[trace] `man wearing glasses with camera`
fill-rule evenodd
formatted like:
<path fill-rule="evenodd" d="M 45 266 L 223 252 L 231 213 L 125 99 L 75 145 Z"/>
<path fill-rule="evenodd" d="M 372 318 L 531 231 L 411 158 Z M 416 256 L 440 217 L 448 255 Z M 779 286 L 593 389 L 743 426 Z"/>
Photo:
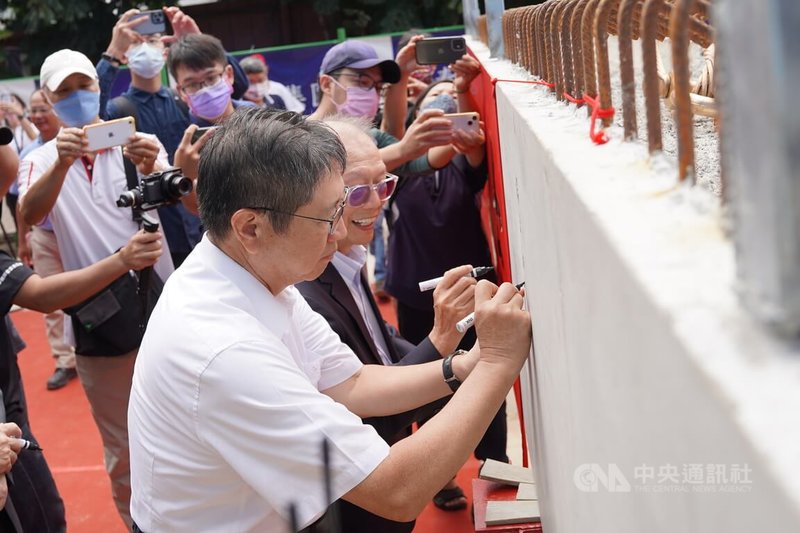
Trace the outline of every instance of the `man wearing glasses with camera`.
<path fill-rule="evenodd" d="M 364 364 L 397 365 L 403 366 L 438 361 L 454 352 L 463 336 L 456 328 L 456 322 L 474 310 L 474 278 L 467 275 L 472 266 L 467 265 L 450 270 L 434 291 L 436 314 L 435 325 L 428 338 L 416 346 L 403 339 L 392 326 L 384 322 L 364 274 L 366 259 L 366 246 L 371 242 L 380 211 L 395 189 L 399 177 L 387 173 L 379 151 L 369 133 L 369 123 L 357 119 L 335 118 L 325 121 L 338 134 L 347 152 L 347 165 L 343 175 L 344 183 L 350 189 L 342 218 L 348 235 L 337 242 L 337 251 L 331 262 L 317 279 L 297 284 L 297 288 L 313 309 L 324 317 L 343 342 L 348 345 Z M 342 531 L 379 531 L 383 533 L 412 532 L 415 522 L 396 522 L 371 513 L 346 501 L 340 503 Z M 390 445 L 410 435 L 410 427 L 413 422 L 432 416 L 435 410 L 442 407 L 443 402 L 435 402 L 398 415 L 368 418 L 363 421 L 373 426 L 381 437 Z"/>
<path fill-rule="evenodd" d="M 476 326 L 481 346 L 452 360 L 460 387 L 444 409 L 418 432 L 390 447 L 361 418 L 403 413 L 453 393 L 438 362 L 406 366 L 363 365 L 320 316 L 312 311 L 292 284 L 319 276 L 336 251 L 336 243 L 349 231 L 341 219 L 348 193 L 342 178 L 347 156 L 336 134 L 324 125 L 290 112 L 277 113 L 258 108 L 237 110 L 208 140 L 201 156 L 198 189 L 202 220 L 208 232 L 164 290 L 149 323 L 136 366 L 129 409 L 133 495 L 131 509 L 136 531 L 246 531 L 281 532 L 305 528 L 327 509 L 324 468 L 328 468 L 331 499 L 342 498 L 373 513 L 397 521 L 411 521 L 466 460 L 516 379 L 530 349 L 530 315 L 522 309 L 523 297 L 510 283 L 497 286 L 482 280 L 475 288 Z M 329 441 L 327 460 L 322 460 L 322 440 Z"/>

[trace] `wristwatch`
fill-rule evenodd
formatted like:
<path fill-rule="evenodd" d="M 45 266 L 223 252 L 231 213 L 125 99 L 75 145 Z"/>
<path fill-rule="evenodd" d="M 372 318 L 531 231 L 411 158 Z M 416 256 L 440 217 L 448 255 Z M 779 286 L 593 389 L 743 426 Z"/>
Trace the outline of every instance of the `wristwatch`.
<path fill-rule="evenodd" d="M 459 349 L 455 351 L 443 360 L 443 364 L 442 367 L 444 380 L 454 393 L 457 390 L 461 384 L 461 382 L 452 370 L 452 361 L 455 356 L 467 353 L 466 350 Z"/>
<path fill-rule="evenodd" d="M 100 58 L 104 59 L 113 65 L 118 67 L 122 64 L 121 60 L 107 53 L 102 53 Z"/>

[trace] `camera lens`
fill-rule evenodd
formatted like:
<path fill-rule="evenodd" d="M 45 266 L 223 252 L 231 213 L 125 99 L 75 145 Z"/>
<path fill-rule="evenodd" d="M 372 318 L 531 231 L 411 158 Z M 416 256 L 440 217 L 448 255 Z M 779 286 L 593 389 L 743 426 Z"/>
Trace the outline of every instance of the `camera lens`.
<path fill-rule="evenodd" d="M 116 202 L 117 207 L 130 207 L 138 205 L 141 201 L 141 197 L 137 190 L 129 190 L 122 193 Z"/>
<path fill-rule="evenodd" d="M 168 177 L 167 188 L 168 196 L 173 199 L 177 199 L 188 194 L 192 191 L 192 181 L 188 178 L 179 174 Z"/>
<path fill-rule="evenodd" d="M 456 40 L 452 42 L 453 46 L 452 45 L 453 50 L 460 51 L 464 50 L 465 46 L 465 42 L 461 40 Z"/>

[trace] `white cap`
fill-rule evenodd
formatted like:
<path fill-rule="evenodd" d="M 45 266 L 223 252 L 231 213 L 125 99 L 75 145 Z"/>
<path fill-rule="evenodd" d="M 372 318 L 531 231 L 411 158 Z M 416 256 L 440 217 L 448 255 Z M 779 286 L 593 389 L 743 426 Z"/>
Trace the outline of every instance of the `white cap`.
<path fill-rule="evenodd" d="M 62 49 L 48 56 L 42 65 L 40 72 L 40 82 L 43 87 L 47 87 L 51 91 L 55 91 L 64 80 L 72 74 L 77 73 L 83 74 L 93 79 L 97 79 L 97 74 L 94 66 L 87 56 L 79 52 L 68 49 Z"/>

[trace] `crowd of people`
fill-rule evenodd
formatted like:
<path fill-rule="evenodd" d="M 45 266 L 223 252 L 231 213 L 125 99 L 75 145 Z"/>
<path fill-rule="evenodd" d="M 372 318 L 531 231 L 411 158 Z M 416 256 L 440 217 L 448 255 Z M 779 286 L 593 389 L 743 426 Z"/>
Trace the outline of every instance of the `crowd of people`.
<path fill-rule="evenodd" d="M 139 34 L 139 10 L 122 13 L 98 62 L 65 48 L 48 56 L 40 67 L 40 89 L 24 100 L 0 104 L 16 140 L 0 148 L 0 189 L 17 195 L 18 260 L 0 252 L 0 303 L 6 316 L 12 304 L 43 311 L 56 368 L 46 387 L 55 390 L 79 378 L 103 443 L 105 464 L 119 516 L 131 531 L 287 531 L 326 531 L 335 520 L 343 531 L 412 531 L 415 517 L 430 500 L 443 510 L 460 510 L 469 504 L 453 477 L 469 455 L 507 462 L 504 400 L 530 348 L 530 319 L 519 290 L 494 278 L 475 280 L 472 267 L 492 265 L 480 223 L 478 198 L 487 178 L 484 128 L 458 129 L 448 113 L 472 111 L 468 92 L 481 69 L 469 54 L 449 65 L 451 79 L 433 83 L 431 68 L 415 63 L 415 47 L 423 35 L 409 34 L 393 59 L 380 58 L 372 45 L 351 39 L 330 48 L 319 66 L 319 105 L 311 114 L 271 75 L 264 55 L 236 59 L 177 7 L 164 7 L 173 34 Z M 64 505 L 43 455 L 20 450 L 20 438 L 36 443 L 27 415 L 16 356 L 20 348 L 11 321 L 0 326 L 0 390 L 4 396 L 0 430 L 0 490 L 11 475 L 0 518 L 20 531 L 62 531 L 65 527 Z M 146 207 L 118 208 L 119 195 L 131 189 L 150 195 L 143 182 L 166 179 L 164 171 L 177 166 L 194 187 Z M 87 130 L 124 116 L 135 118 L 136 133 L 114 147 L 91 149 Z M 398 329 L 382 318 L 377 300 L 392 296 L 397 303 Z M 123 94 L 112 98 L 111 90 L 123 64 L 130 70 L 131 84 Z M 461 333 L 455 324 L 474 311 L 475 328 Z M 418 281 L 443 276 L 433 291 L 420 292 Z M 368 249 L 374 252 L 374 272 L 367 270 Z M 175 83 L 165 85 L 164 67 Z"/>

